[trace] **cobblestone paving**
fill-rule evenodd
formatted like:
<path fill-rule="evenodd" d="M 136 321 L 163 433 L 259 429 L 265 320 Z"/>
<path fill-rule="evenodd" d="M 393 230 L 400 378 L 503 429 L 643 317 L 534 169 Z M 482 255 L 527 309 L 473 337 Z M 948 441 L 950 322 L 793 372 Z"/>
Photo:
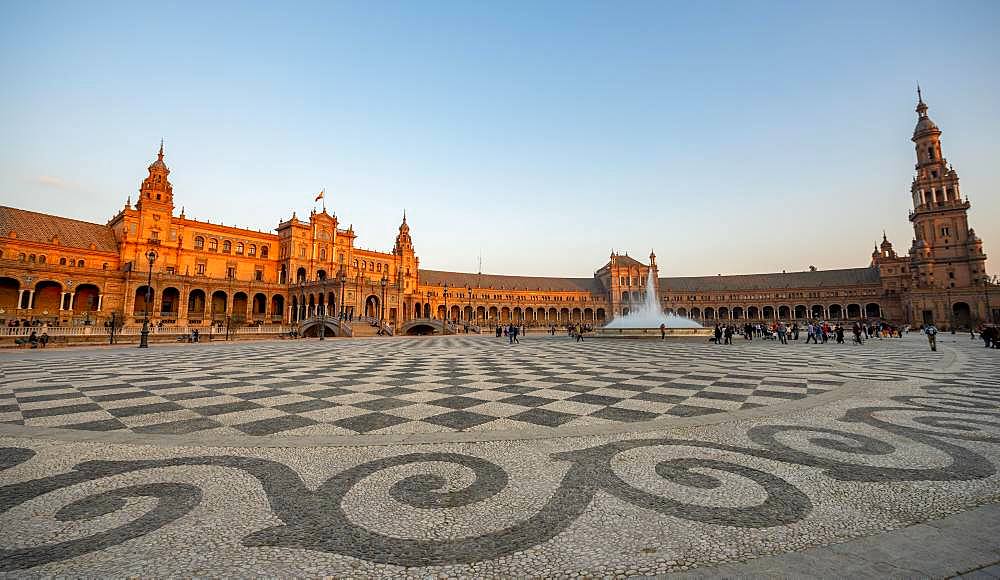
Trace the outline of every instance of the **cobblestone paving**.
<path fill-rule="evenodd" d="M 1000 496 L 997 352 L 946 335 L 937 354 L 916 336 L 851 345 L 739 344 L 729 348 L 697 343 L 610 342 L 536 338 L 514 347 L 479 337 L 278 343 L 126 350 L 0 353 L 6 425 L 0 425 L 0 574 L 95 576 L 288 575 L 354 577 L 643 575 L 793 551 L 881 533 L 993 502 Z M 417 433 L 400 428 L 439 425 L 440 443 L 313 446 L 309 435 L 326 435 L 328 427 L 357 433 Z M 477 425 L 426 421 L 443 413 L 403 416 L 397 410 L 463 396 L 476 402 L 442 408 L 494 417 Z M 730 419 L 697 425 L 637 432 L 680 406 L 737 412 Z M 495 431 L 521 423 L 552 429 L 548 438 L 459 441 L 456 431 L 487 427 Z M 375 429 L 350 427 L 309 414 L 342 407 L 404 419 Z M 512 397 L 550 395 L 553 400 L 502 417 L 479 410 Z M 314 422 L 282 429 L 238 428 L 277 417 L 308 417 Z M 574 416 L 554 425 L 512 418 L 539 408 Z M 94 423 L 112 421 L 131 442 L 107 443 Z M 572 402 L 592 407 L 572 412 L 549 406 L 580 394 L 606 398 Z M 678 384 L 695 386 L 665 402 L 642 398 Z M 241 446 L 212 447 L 212 436 L 240 433 Z M 141 429 L 185 421 L 213 421 L 196 429 Z M 738 411 L 757 397 L 778 398 L 749 416 Z M 609 415 L 614 409 L 649 412 L 653 422 Z M 170 446 L 171 434 L 196 434 L 199 445 Z M 603 435 L 580 435 L 592 420 L 616 428 Z M 264 404 L 255 401 L 331 389 L 331 393 Z M 358 405 L 371 401 L 413 401 L 410 405 L 369 408 Z M 312 401 L 336 403 L 323 409 L 278 408 Z M 821 404 L 803 407 L 792 400 L 822 393 Z M 267 397 L 240 398 L 269 384 Z M 244 420 L 261 409 L 284 414 Z M 230 398 L 189 407 L 189 400 Z M 202 406 L 219 407 L 220 413 L 191 411 Z"/>

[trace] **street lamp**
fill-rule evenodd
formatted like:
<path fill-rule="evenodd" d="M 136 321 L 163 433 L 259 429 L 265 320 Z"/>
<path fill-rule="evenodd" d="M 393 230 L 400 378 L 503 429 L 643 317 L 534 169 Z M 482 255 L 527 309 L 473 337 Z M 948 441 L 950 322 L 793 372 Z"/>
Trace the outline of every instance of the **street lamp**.
<path fill-rule="evenodd" d="M 149 322 L 149 308 L 152 297 L 151 278 L 153 265 L 157 256 L 155 250 L 149 250 L 146 254 L 149 264 L 146 298 L 145 304 L 143 325 L 140 334 L 139 348 L 148 348 Z"/>
<path fill-rule="evenodd" d="M 321 319 L 321 324 L 319 334 L 319 340 L 325 340 L 325 316 L 326 310 L 328 305 L 327 304 L 325 288 L 326 277 L 321 278 L 321 298 L 323 298 L 323 302 L 320 315 Z"/>
<path fill-rule="evenodd" d="M 448 319 L 449 315 L 447 302 L 448 294 L 448 285 L 449 284 L 445 283 L 443 289 L 444 303 L 444 307 L 443 334 L 448 334 Z"/>
<path fill-rule="evenodd" d="M 387 275 L 384 274 L 380 281 L 382 292 L 382 296 L 380 306 L 380 324 L 384 324 L 385 315 L 384 317 L 386 294 L 386 289 L 388 284 L 388 280 Z"/>
<path fill-rule="evenodd" d="M 340 318 L 342 322 L 346 315 L 346 310 L 344 304 L 344 291 L 347 278 L 346 274 L 342 266 L 338 275 L 338 280 L 340 284 Z"/>

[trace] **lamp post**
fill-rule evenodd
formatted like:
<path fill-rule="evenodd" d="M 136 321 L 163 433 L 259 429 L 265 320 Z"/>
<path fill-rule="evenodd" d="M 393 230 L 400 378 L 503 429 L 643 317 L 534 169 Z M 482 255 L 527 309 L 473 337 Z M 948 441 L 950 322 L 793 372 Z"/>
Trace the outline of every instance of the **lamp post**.
<path fill-rule="evenodd" d="M 987 320 L 995 324 L 996 320 L 991 307 L 989 295 L 989 288 L 990 284 L 997 284 L 998 277 L 995 274 L 992 279 L 987 275 L 983 277 L 984 295 L 986 306 Z"/>
<path fill-rule="evenodd" d="M 468 295 L 470 309 L 472 313 L 471 320 L 472 323 L 475 324 L 477 323 L 476 318 L 476 312 L 473 306 L 473 298 L 471 285 L 467 285 L 467 297 Z"/>
<path fill-rule="evenodd" d="M 347 279 L 347 276 L 342 266 L 338 275 L 338 280 L 340 284 L 340 318 L 342 322 L 345 318 L 346 312 L 344 304 L 344 291 Z"/>
<path fill-rule="evenodd" d="M 325 340 L 325 315 L 327 307 L 327 302 L 326 298 L 325 285 L 326 280 L 325 275 L 321 280 L 321 297 L 324 299 L 320 315 L 321 319 L 321 324 L 319 334 L 319 340 Z"/>
<path fill-rule="evenodd" d="M 380 313 L 380 324 L 384 324 L 385 315 L 385 310 L 386 290 L 388 283 L 388 277 L 384 274 L 380 281 L 382 296 L 381 294 Z"/>
<path fill-rule="evenodd" d="M 149 322 L 149 308 L 152 297 L 151 278 L 153 265 L 157 256 L 155 250 L 149 250 L 146 254 L 149 264 L 146 298 L 145 304 L 143 325 L 140 334 L 139 348 L 148 348 Z"/>
<path fill-rule="evenodd" d="M 448 334 L 448 319 L 449 315 L 447 301 L 449 288 L 447 283 L 445 283 L 443 289 L 444 303 L 444 307 L 443 334 Z"/>

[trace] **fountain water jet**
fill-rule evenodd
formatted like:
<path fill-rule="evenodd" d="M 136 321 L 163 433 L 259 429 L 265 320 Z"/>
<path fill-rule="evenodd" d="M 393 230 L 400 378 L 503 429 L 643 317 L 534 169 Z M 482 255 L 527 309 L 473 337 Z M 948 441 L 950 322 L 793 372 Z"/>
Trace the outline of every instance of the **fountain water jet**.
<path fill-rule="evenodd" d="M 644 338 L 656 338 L 661 336 L 661 324 L 664 328 L 666 336 L 674 337 L 685 336 L 712 336 L 713 330 L 705 327 L 690 318 L 664 313 L 659 303 L 653 276 L 655 271 L 651 269 L 647 278 L 646 290 L 643 302 L 630 309 L 629 313 L 615 318 L 596 331 L 598 337 Z"/>

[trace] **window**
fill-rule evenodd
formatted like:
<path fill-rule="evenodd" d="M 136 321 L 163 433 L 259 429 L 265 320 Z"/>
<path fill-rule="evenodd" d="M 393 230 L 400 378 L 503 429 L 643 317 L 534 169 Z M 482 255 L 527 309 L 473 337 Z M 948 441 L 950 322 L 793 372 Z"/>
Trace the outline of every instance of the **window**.
<path fill-rule="evenodd" d="M 175 229 L 171 229 L 170 232 L 170 240 L 176 240 L 177 238 L 177 230 Z"/>
<path fill-rule="evenodd" d="M 107 270 L 109 266 L 109 264 L 107 263 L 103 263 L 102 266 L 102 270 Z"/>
<path fill-rule="evenodd" d="M 204 237 L 200 236 L 196 236 L 194 242 L 194 248 L 198 250 L 200 250 L 204 249 L 205 241 Z"/>
<path fill-rule="evenodd" d="M 235 278 L 236 272 L 236 271 L 235 267 L 227 267 L 227 278 L 231 279 Z"/>
<path fill-rule="evenodd" d="M 206 264 L 202 263 L 198 263 L 196 266 L 196 273 L 199 275 L 204 275 L 206 270 Z"/>
<path fill-rule="evenodd" d="M 383 271 L 382 270 L 382 265 L 380 262 L 378 265 L 377 263 L 376 270 L 379 272 Z"/>
<path fill-rule="evenodd" d="M 40 255 L 39 258 L 38 262 L 41 264 L 47 263 L 46 262 L 46 256 L 44 255 Z"/>
<path fill-rule="evenodd" d="M 299 250 L 299 257 L 301 258 L 305 258 L 306 254 L 306 249 L 304 245 L 300 245 Z"/>
<path fill-rule="evenodd" d="M 942 237 L 949 237 L 950 235 L 950 227 L 946 226 L 945 226 L 941 228 L 941 231 Z"/>
<path fill-rule="evenodd" d="M 61 265 L 65 266 L 67 263 L 67 261 L 65 257 L 59 259 L 59 265 Z"/>
<path fill-rule="evenodd" d="M 254 279 L 257 281 L 262 281 L 263 279 L 263 271 L 259 268 L 255 270 L 255 275 Z"/>
<path fill-rule="evenodd" d="M 262 246 L 261 248 L 261 252 L 260 254 L 262 258 L 268 258 L 268 246 Z"/>
<path fill-rule="evenodd" d="M 30 253 L 28 262 L 35 263 L 36 261 L 36 256 L 35 254 L 31 254 Z"/>
<path fill-rule="evenodd" d="M 954 279 L 955 277 L 954 272 L 948 272 L 948 275 L 949 279 Z"/>
<path fill-rule="evenodd" d="M 166 273 L 171 275 L 175 274 L 175 267 L 171 266 L 167 266 L 165 270 L 166 270 Z"/>
<path fill-rule="evenodd" d="M 933 147 L 928 147 L 927 149 L 928 159 L 930 160 L 934 160 L 934 154 Z"/>
<path fill-rule="evenodd" d="M 257 248 L 255 244 L 251 244 L 248 249 L 248 255 L 251 256 L 255 256 Z"/>
<path fill-rule="evenodd" d="M 232 251 L 232 242 L 226 239 L 223 243 L 222 253 L 231 253 Z"/>
<path fill-rule="evenodd" d="M 236 254 L 239 255 L 243 255 L 244 253 L 244 245 L 241 241 L 236 244 Z"/>
<path fill-rule="evenodd" d="M 151 239 L 156 240 L 160 239 L 159 238 L 159 231 L 157 230 L 151 230 L 150 235 Z"/>
<path fill-rule="evenodd" d="M 209 251 L 218 251 L 218 240 L 213 238 L 209 240 Z"/>
<path fill-rule="evenodd" d="M 320 259 L 322 260 L 326 260 L 326 250 L 325 248 L 321 248 L 320 251 Z"/>
<path fill-rule="evenodd" d="M 78 265 L 76 266 L 81 268 L 85 266 L 85 264 L 84 260 L 78 260 L 77 264 Z"/>

